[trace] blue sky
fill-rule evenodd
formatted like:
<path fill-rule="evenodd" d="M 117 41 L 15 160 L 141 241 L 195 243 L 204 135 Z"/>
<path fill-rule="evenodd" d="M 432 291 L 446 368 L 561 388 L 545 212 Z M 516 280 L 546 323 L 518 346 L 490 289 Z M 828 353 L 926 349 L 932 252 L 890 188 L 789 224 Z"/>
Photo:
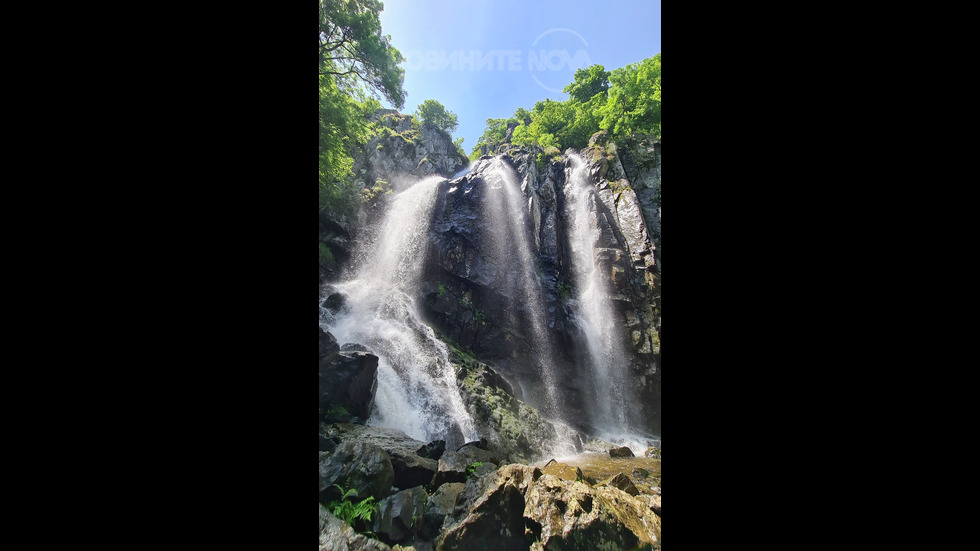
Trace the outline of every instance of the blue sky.
<path fill-rule="evenodd" d="M 436 99 L 459 117 L 459 125 L 453 135 L 464 138 L 463 147 L 469 153 L 484 130 L 486 118 L 508 118 L 520 107 L 531 109 L 535 102 L 547 99 L 564 100 L 568 97 L 560 90 L 572 81 L 575 69 L 599 63 L 608 71 L 661 53 L 661 0 L 592 0 L 588 2 L 525 0 L 384 0 L 384 10 L 381 14 L 382 32 L 391 36 L 392 44 L 406 56 L 404 88 L 408 94 L 402 113 L 412 113 L 425 99 Z"/>

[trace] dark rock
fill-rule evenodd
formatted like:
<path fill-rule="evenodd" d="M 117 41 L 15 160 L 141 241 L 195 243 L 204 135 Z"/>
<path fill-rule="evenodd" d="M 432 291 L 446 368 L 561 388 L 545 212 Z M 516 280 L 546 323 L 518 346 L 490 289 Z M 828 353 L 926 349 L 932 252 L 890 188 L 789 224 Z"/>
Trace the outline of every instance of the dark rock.
<path fill-rule="evenodd" d="M 438 468 L 438 460 L 424 458 L 414 454 L 404 454 L 397 451 L 389 453 L 394 472 L 394 484 L 399 487 L 404 488 L 427 485 L 431 482 Z"/>
<path fill-rule="evenodd" d="M 347 297 L 341 293 L 333 293 L 326 298 L 321 305 L 323 307 L 332 313 L 335 314 L 343 312 L 347 312 L 350 310 L 347 306 Z"/>
<path fill-rule="evenodd" d="M 341 442 L 361 442 L 376 445 L 390 454 L 398 453 L 404 455 L 413 454 L 423 443 L 408 436 L 400 430 L 389 428 L 377 427 L 346 423 L 335 423 L 326 428 L 329 435 Z"/>
<path fill-rule="evenodd" d="M 319 328 L 319 358 L 322 359 L 338 352 L 339 348 L 336 338 L 330 333 L 325 331 L 321 328 Z"/>
<path fill-rule="evenodd" d="M 394 480 L 394 471 L 388 453 L 373 444 L 361 442 L 343 442 L 331 452 L 321 453 L 319 464 L 319 488 L 321 501 L 325 503 L 340 497 L 342 493 L 332 485 L 340 485 L 345 491 L 351 488 L 357 489 L 357 499 L 362 500 L 373 495 L 377 501 L 388 496 Z"/>
<path fill-rule="evenodd" d="M 467 517 L 459 524 L 448 531 L 442 543 L 441 549 L 448 551 L 509 551 L 525 550 L 529 547 L 524 537 L 524 523 L 523 512 L 525 504 L 524 495 L 513 485 L 502 485 L 490 492 L 483 501 L 476 505 Z"/>
<path fill-rule="evenodd" d="M 370 352 L 365 346 L 355 343 L 344 343 L 340 348 L 341 351 L 353 351 Z"/>
<path fill-rule="evenodd" d="M 378 356 L 363 352 L 341 352 L 319 359 L 319 407 L 323 416 L 334 407 L 343 407 L 351 415 L 364 419 L 369 418 L 377 387 Z"/>
<path fill-rule="evenodd" d="M 396 493 L 380 501 L 374 523 L 374 531 L 381 536 L 383 540 L 392 543 L 402 541 L 421 528 L 421 522 L 428 497 L 425 491 L 420 485 Z"/>
<path fill-rule="evenodd" d="M 420 534 L 423 538 L 431 540 L 438 534 L 443 524 L 445 517 L 452 514 L 458 496 L 466 485 L 462 483 L 448 483 L 441 486 L 429 497 L 425 509 Z"/>
<path fill-rule="evenodd" d="M 467 478 L 467 468 L 469 464 L 466 456 L 458 452 L 446 451 L 438 461 L 437 471 L 434 476 L 430 485 L 430 489 L 435 489 L 446 483 L 459 482 L 465 482 Z"/>
<path fill-rule="evenodd" d="M 416 450 L 416 454 L 423 457 L 435 460 L 440 459 L 446 448 L 446 442 L 443 440 L 436 440 L 428 443 Z"/>
<path fill-rule="evenodd" d="M 630 458 L 635 456 L 630 448 L 623 446 L 625 447 L 614 448 L 609 450 L 609 454 L 611 458 Z"/>
<path fill-rule="evenodd" d="M 455 524 L 463 520 L 474 508 L 484 501 L 493 490 L 503 485 L 510 485 L 515 487 L 523 493 L 536 480 L 542 476 L 541 471 L 537 468 L 519 464 L 509 464 L 498 469 L 495 476 L 476 476 L 468 478 L 464 490 L 458 495 L 451 519 L 447 519 L 448 524 Z"/>
<path fill-rule="evenodd" d="M 629 477 L 623 473 L 618 473 L 614 476 L 601 482 L 600 485 L 603 485 L 617 488 L 633 496 L 637 496 L 640 493 Z"/>
<path fill-rule="evenodd" d="M 334 450 L 339 443 L 334 439 L 320 435 L 318 438 L 318 450 L 322 452 L 328 452 Z"/>
<path fill-rule="evenodd" d="M 507 457 L 505 454 L 476 446 L 471 443 L 460 447 L 457 453 L 463 456 L 467 465 L 479 462 L 484 463 L 491 463 L 502 464 L 507 462 Z"/>

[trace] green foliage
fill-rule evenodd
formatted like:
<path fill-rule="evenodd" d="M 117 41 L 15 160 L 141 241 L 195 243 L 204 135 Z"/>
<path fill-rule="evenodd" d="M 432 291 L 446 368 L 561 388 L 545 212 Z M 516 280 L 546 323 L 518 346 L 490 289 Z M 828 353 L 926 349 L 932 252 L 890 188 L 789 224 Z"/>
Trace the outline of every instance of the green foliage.
<path fill-rule="evenodd" d="M 468 157 L 463 147 L 464 137 L 459 137 L 453 140 L 453 144 L 456 146 L 457 150 L 462 157 Z"/>
<path fill-rule="evenodd" d="M 609 88 L 610 84 L 608 80 L 610 73 L 604 70 L 603 65 L 594 65 L 584 69 L 579 69 L 575 72 L 574 81 L 562 90 L 570 95 L 570 100 L 579 103 L 585 103 L 598 94 L 605 94 Z"/>
<path fill-rule="evenodd" d="M 486 319 L 484 312 L 481 310 L 478 309 L 474 310 L 474 320 L 479 323 L 485 325 Z"/>
<path fill-rule="evenodd" d="M 385 179 L 378 179 L 373 187 L 362 189 L 362 200 L 366 203 L 375 203 L 383 196 L 391 195 L 393 193 L 392 186 Z"/>
<path fill-rule="evenodd" d="M 486 121 L 486 127 L 483 134 L 478 139 L 477 143 L 471 153 L 470 159 L 475 160 L 485 153 L 489 153 L 495 150 L 500 144 L 504 143 L 504 139 L 508 124 L 518 122 L 516 118 L 498 119 L 488 118 Z"/>
<path fill-rule="evenodd" d="M 350 171 L 353 161 L 353 151 L 364 144 L 369 136 L 366 114 L 374 112 L 380 104 L 373 100 L 357 101 L 340 90 L 331 75 L 319 76 L 319 210 L 327 209 L 336 214 L 351 214 L 358 206 L 358 188 L 350 179 Z"/>
<path fill-rule="evenodd" d="M 453 112 L 447 111 L 443 105 L 437 101 L 432 99 L 428 99 L 418 106 L 415 116 L 425 124 L 438 128 L 451 134 L 457 127 L 458 123 L 457 115 Z"/>
<path fill-rule="evenodd" d="M 467 467 L 467 479 L 474 474 L 475 470 L 480 467 L 483 466 L 483 462 L 475 462 L 473 463 Z"/>
<path fill-rule="evenodd" d="M 329 246 L 322 242 L 319 242 L 319 260 L 321 263 L 330 262 L 334 262 L 334 256 Z"/>
<path fill-rule="evenodd" d="M 402 55 L 391 43 L 391 36 L 382 34 L 379 14 L 383 9 L 383 3 L 378 0 L 319 0 L 319 75 L 336 77 L 341 89 L 350 94 L 360 94 L 360 85 L 365 84 L 372 94 L 380 93 L 397 108 L 402 108 L 406 94 L 402 87 L 404 78 L 404 70 L 398 66 L 405 60 Z"/>
<path fill-rule="evenodd" d="M 631 137 L 638 133 L 649 133 L 659 138 L 661 134 L 661 53 L 637 63 L 631 64 L 615 70 L 609 75 L 610 85 L 608 99 L 598 112 L 601 117 L 600 127 L 609 131 L 614 138 Z"/>
<path fill-rule="evenodd" d="M 446 288 L 443 284 L 439 284 L 438 289 L 438 298 L 442 298 L 447 292 Z"/>
<path fill-rule="evenodd" d="M 347 490 L 336 484 L 332 485 L 341 492 L 342 496 L 340 500 L 331 502 L 328 507 L 335 516 L 352 526 L 359 520 L 370 522 L 371 518 L 377 507 L 373 495 L 356 503 L 349 499 L 352 497 L 358 497 L 356 488 Z"/>
<path fill-rule="evenodd" d="M 339 404 L 333 404 L 327 411 L 324 416 L 324 420 L 329 422 L 332 421 L 346 421 L 352 416 L 346 408 Z"/>
<path fill-rule="evenodd" d="M 650 58 L 609 72 L 601 65 L 595 65 L 576 71 L 573 82 L 562 90 L 570 95 L 565 102 L 548 99 L 537 102 L 530 112 L 520 107 L 512 118 L 504 119 L 487 119 L 487 126 L 470 156 L 473 161 L 484 151 L 490 152 L 503 143 L 507 125 L 512 122 L 516 124 L 510 140 L 511 144 L 564 150 L 570 147 L 581 149 L 587 146 L 592 135 L 605 128 L 614 140 L 630 139 L 637 134 L 651 134 L 660 138 L 660 53 Z M 538 156 L 539 168 L 545 161 L 545 157 Z"/>

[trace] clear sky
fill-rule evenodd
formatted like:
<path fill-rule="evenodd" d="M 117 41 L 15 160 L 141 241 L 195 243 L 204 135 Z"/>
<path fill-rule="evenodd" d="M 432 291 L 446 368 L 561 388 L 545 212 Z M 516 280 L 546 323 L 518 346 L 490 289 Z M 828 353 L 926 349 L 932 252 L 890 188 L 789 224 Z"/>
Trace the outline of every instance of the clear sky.
<path fill-rule="evenodd" d="M 575 69 L 599 63 L 608 71 L 661 53 L 661 0 L 592 0 L 588 1 L 516 0 L 384 0 L 384 10 L 381 14 L 382 32 L 391 36 L 392 44 L 406 57 L 404 86 L 407 96 L 402 112 L 411 114 L 425 99 L 434 99 L 459 116 L 459 125 L 453 136 L 464 137 L 463 148 L 469 153 L 484 130 L 486 118 L 510 118 L 519 106 L 530 110 L 536 102 L 546 99 L 565 100 L 568 96 L 560 91 L 572 81 Z"/>

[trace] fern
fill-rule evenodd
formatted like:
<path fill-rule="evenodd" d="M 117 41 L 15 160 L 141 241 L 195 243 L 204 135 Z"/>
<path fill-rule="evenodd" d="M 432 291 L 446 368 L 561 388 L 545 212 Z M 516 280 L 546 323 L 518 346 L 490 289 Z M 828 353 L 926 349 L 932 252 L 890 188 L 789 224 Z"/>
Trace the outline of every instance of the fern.
<path fill-rule="evenodd" d="M 371 496 L 359 502 L 355 503 L 349 498 L 354 497 L 359 497 L 356 488 L 351 488 L 347 490 L 336 484 L 332 485 L 341 492 L 342 496 L 340 500 L 331 502 L 329 505 L 331 512 L 337 517 L 343 520 L 349 525 L 353 526 L 358 519 L 366 522 L 370 522 L 371 518 L 377 507 L 374 502 L 375 498 Z"/>

